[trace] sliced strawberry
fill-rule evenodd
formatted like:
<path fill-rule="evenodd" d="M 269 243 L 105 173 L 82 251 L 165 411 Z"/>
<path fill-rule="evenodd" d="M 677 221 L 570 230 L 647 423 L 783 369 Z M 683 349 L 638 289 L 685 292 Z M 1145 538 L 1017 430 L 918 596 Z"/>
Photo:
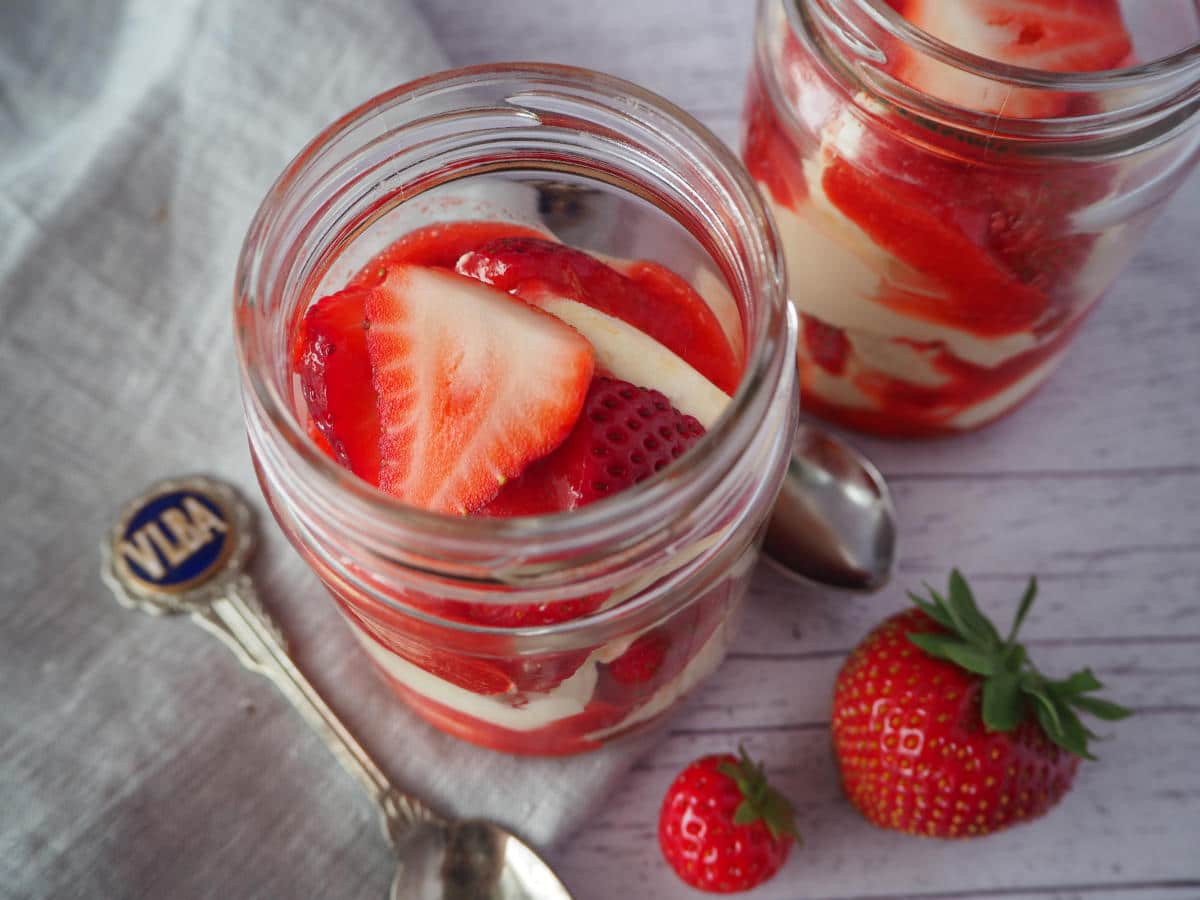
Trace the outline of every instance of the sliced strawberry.
<path fill-rule="evenodd" d="M 540 604 L 498 604 L 447 602 L 440 604 L 444 617 L 495 628 L 527 628 L 558 624 L 583 617 L 597 611 L 607 596 L 606 592 L 573 599 Z M 577 671 L 590 654 L 586 648 L 489 660 L 488 664 L 504 675 L 509 683 L 509 691 L 516 693 L 538 693 L 552 690 Z"/>
<path fill-rule="evenodd" d="M 584 252 L 549 241 L 532 238 L 505 238 L 483 246 L 460 257 L 456 268 L 461 274 L 514 293 L 534 303 L 547 294 L 576 300 L 632 325 L 669 348 L 726 393 L 733 393 L 740 376 L 740 367 L 720 322 L 704 300 L 682 279 L 651 262 L 630 263 L 628 276 Z"/>
<path fill-rule="evenodd" d="M 1118 0 L 928 0 L 910 0 L 896 5 L 908 21 L 932 35 L 962 50 L 1010 65 L 1050 72 L 1083 72 L 1102 71 L 1119 66 L 1131 53 L 1132 43 L 1122 21 Z M 1012 117 L 1053 117 L 1066 113 L 1070 96 L 1046 90 L 1016 89 L 945 65 L 909 48 L 900 48 L 896 73 L 903 80 L 941 99 L 981 112 Z"/>
<path fill-rule="evenodd" d="M 1103 200 L 1112 190 L 1120 168 L 1110 164 L 1067 164 L 1051 161 L 1029 162 L 1023 165 L 1001 160 L 999 165 L 969 157 L 942 155 L 946 151 L 963 149 L 941 146 L 937 154 L 911 144 L 912 136 L 899 136 L 876 143 L 877 159 L 883 168 L 921 186 L 934 197 L 952 199 L 952 221 L 968 238 L 989 252 L 1016 280 L 1056 300 L 1070 298 L 1073 277 L 1083 265 L 1095 241 L 1096 233 L 1080 232 L 1074 222 L 1077 212 Z M 939 201 L 934 199 L 929 208 L 938 208 Z"/>
<path fill-rule="evenodd" d="M 1055 300 L 1070 299 L 1074 277 L 1088 259 L 1097 237 L 1096 233 L 1078 232 L 1072 222 L 1075 212 L 1103 198 L 1111 188 L 1113 173 L 1101 167 L 1072 166 L 1068 169 L 1036 172 L 1009 171 L 976 173 L 971 190 L 985 198 L 990 209 L 983 244 L 1020 282 L 1046 294 Z"/>
<path fill-rule="evenodd" d="M 639 636 L 623 654 L 602 668 L 595 695 L 609 702 L 625 707 L 641 704 L 680 675 L 702 649 L 728 615 L 729 584 L 725 581 L 697 599 L 691 606 L 677 613 L 665 622 Z"/>
<path fill-rule="evenodd" d="M 552 691 L 568 678 L 575 674 L 588 658 L 589 650 L 577 649 L 519 657 L 515 656 L 497 662 L 506 674 L 512 677 L 516 693 L 523 694 L 546 693 Z M 518 696 L 513 705 L 520 705 L 526 699 Z"/>
<path fill-rule="evenodd" d="M 483 603 L 457 604 L 454 614 L 469 622 L 499 628 L 523 628 L 559 624 L 586 616 L 597 610 L 607 595 L 602 593 L 569 600 L 564 600 L 541 604 L 487 604 Z"/>
<path fill-rule="evenodd" d="M 895 195 L 917 209 L 913 219 L 927 222 L 931 217 L 980 249 L 966 260 L 945 244 L 940 255 L 966 265 L 999 268 L 1011 278 L 1056 302 L 1072 298 L 1073 278 L 1086 260 L 1096 234 L 1078 231 L 1075 221 L 1077 212 L 1104 199 L 1112 190 L 1120 169 L 1113 164 L 1066 164 L 1053 160 L 997 159 L 953 137 L 938 134 L 901 120 L 893 132 L 875 128 L 863 136 L 855 158 L 866 164 L 872 174 L 859 173 L 858 180 L 879 182 L 876 192 L 893 194 L 892 185 L 901 181 L 904 191 Z M 946 286 L 971 284 L 951 271 Z M 888 205 L 879 212 L 883 218 L 892 214 Z M 935 237 L 937 226 L 921 226 Z M 910 256 L 904 260 L 916 265 L 920 257 Z M 937 255 L 935 246 L 924 248 Z"/>
<path fill-rule="evenodd" d="M 697 614 L 687 609 L 668 622 L 639 636 L 620 656 L 601 668 L 596 690 L 597 697 L 621 707 L 635 707 L 645 702 L 661 687 L 677 676 L 686 666 L 691 655 L 697 651 L 699 645 L 695 644 Z"/>
<path fill-rule="evenodd" d="M 830 201 L 883 248 L 947 289 L 948 293 L 919 294 L 896 290 L 879 299 L 903 313 L 985 337 L 1005 335 L 1032 328 L 1050 305 L 1046 294 L 1017 280 L 959 227 L 958 192 L 939 195 L 934 184 L 920 187 L 879 172 L 868 173 L 835 156 L 822 177 L 822 186 Z"/>
<path fill-rule="evenodd" d="M 405 234 L 378 254 L 354 276 L 351 286 L 370 285 L 380 282 L 388 269 L 395 265 L 408 264 L 452 269 L 462 255 L 495 240 L 506 238 L 546 238 L 546 233 L 531 228 L 506 222 L 486 221 L 457 221 L 429 225 Z"/>
<path fill-rule="evenodd" d="M 591 385 L 575 428 L 556 451 L 529 466 L 522 475 L 503 487 L 495 499 L 478 509 L 478 514 L 492 516 L 536 515 L 574 509 L 615 494 L 649 477 L 682 455 L 704 435 L 704 429 L 697 420 L 674 409 L 662 394 L 605 376 L 597 376 Z"/>
<path fill-rule="evenodd" d="M 843 330 L 806 313 L 801 313 L 803 338 L 809 357 L 826 371 L 838 377 L 844 373 L 851 350 L 851 345 Z"/>
<path fill-rule="evenodd" d="M 294 348 L 294 366 L 299 376 L 312 423 L 324 439 L 334 459 L 367 481 L 377 484 L 380 464 L 379 451 L 380 425 L 367 350 L 364 310 L 365 290 L 348 289 L 324 298 L 309 309 L 304 318 Z"/>
<path fill-rule="evenodd" d="M 469 602 L 444 598 L 410 590 L 405 592 L 404 601 L 441 619 L 499 628 L 527 628 L 558 624 L 580 618 L 598 610 L 608 596 L 607 591 L 569 599 L 538 604 L 522 603 L 504 603 L 505 595 L 503 589 L 494 589 L 493 596 L 496 602 Z M 401 626 L 404 630 L 411 631 L 411 627 Z"/>
<path fill-rule="evenodd" d="M 569 434 L 579 416 L 595 366 L 590 345 L 568 325 L 510 295 L 443 270 L 402 265 L 389 268 L 383 282 L 366 292 L 367 344 L 378 401 L 381 427 L 379 487 L 410 504 L 435 511 L 465 514 L 490 501 L 507 480 L 517 477 L 529 464 L 554 450 Z"/>
<path fill-rule="evenodd" d="M 642 635 L 634 641 L 626 651 L 609 665 L 608 674 L 618 683 L 626 686 L 646 683 L 653 679 L 662 668 L 671 645 L 670 638 L 665 630 L 655 630 Z"/>

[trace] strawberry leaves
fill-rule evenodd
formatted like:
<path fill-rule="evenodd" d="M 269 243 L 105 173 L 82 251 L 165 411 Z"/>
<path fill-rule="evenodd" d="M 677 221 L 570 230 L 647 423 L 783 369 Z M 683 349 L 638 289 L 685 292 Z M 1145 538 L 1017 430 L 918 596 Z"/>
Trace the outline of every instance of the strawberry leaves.
<path fill-rule="evenodd" d="M 1020 721 L 1021 706 L 1019 701 L 1020 687 L 1020 677 L 1013 672 L 1003 671 L 985 680 L 982 695 L 982 713 L 984 721 L 991 730 L 1008 732 L 1016 728 Z"/>
<path fill-rule="evenodd" d="M 967 581 L 956 568 L 950 575 L 946 597 L 927 586 L 930 600 L 909 593 L 914 604 L 945 630 L 940 633 L 908 633 L 907 639 L 931 656 L 949 661 L 982 678 L 981 715 L 988 731 L 1012 732 L 1032 711 L 1049 740 L 1078 757 L 1093 759 L 1088 741 L 1098 737 L 1081 722 L 1078 711 L 1106 721 L 1116 721 L 1132 715 L 1129 709 L 1092 695 L 1104 687 L 1089 668 L 1059 680 L 1048 679 L 1032 665 L 1017 636 L 1037 594 L 1037 578 L 1030 578 L 1007 638 L 1002 639 L 992 623 L 979 610 Z"/>
<path fill-rule="evenodd" d="M 790 801 L 770 785 L 761 766 L 753 761 L 743 747 L 739 747 L 739 759 L 736 763 L 724 762 L 717 767 L 719 771 L 734 781 L 743 798 L 734 815 L 733 822 L 737 825 L 748 825 L 760 820 L 764 823 L 774 840 L 786 835 L 800 843 L 800 836 L 794 821 L 795 813 Z"/>

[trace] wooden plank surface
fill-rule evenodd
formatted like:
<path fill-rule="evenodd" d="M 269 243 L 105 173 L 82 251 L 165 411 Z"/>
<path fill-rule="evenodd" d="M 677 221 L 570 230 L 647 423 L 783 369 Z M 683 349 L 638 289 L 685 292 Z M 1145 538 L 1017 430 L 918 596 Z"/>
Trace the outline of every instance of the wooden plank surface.
<path fill-rule="evenodd" d="M 1200 260 L 1194 250 L 1200 227 L 1200 179 L 1193 177 L 1153 229 L 1145 246 L 1083 331 L 1055 379 L 1015 416 L 978 434 L 940 442 L 903 444 L 857 439 L 891 479 L 901 519 L 901 561 L 895 585 L 874 598 L 848 598 L 797 586 L 761 567 L 737 645 L 719 674 L 697 694 L 596 820 L 553 855 L 581 899 L 693 896 L 661 864 L 655 841 L 656 808 L 673 774 L 693 757 L 746 742 L 797 800 L 806 843 L 778 878 L 751 896 L 766 898 L 956 898 L 1189 900 L 1200 896 L 1200 483 Z M 1044 820 L 978 842 L 949 844 L 915 839 L 870 828 L 841 797 L 828 745 L 827 715 L 832 682 L 843 655 L 872 623 L 903 604 L 903 589 L 942 580 L 952 564 L 971 574 L 988 609 L 1008 617 L 1030 572 L 1041 576 L 1042 598 L 1025 627 L 1043 668 L 1056 673 L 1090 663 L 1115 697 L 1140 709 L 1138 718 L 1106 730 L 1100 762 L 1084 765 L 1073 792 Z M 603 68 L 665 94 L 735 145 L 752 29 L 752 3 L 723 0 L 611 0 L 603 5 L 551 0 L 497 4 L 484 0 L 420 0 L 434 33 L 455 65 L 507 59 L 536 59 Z"/>

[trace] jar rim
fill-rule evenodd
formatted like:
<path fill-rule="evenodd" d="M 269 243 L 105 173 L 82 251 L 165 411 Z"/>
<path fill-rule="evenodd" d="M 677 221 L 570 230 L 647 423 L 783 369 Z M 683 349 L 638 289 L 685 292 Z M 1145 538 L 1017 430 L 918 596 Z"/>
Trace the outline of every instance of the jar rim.
<path fill-rule="evenodd" d="M 1193 70 L 1200 79 L 1200 40 L 1170 54 L 1133 66 L 1098 71 L 1068 72 L 1055 72 L 1018 66 L 971 53 L 930 34 L 907 20 L 886 0 L 844 0 L 855 5 L 893 36 L 956 67 L 986 77 L 1024 87 L 1050 89 L 1060 91 L 1087 92 L 1143 86 Z M 789 3 L 789 13 L 795 9 L 795 3 Z"/>
<path fill-rule="evenodd" d="M 841 43 L 851 47 L 860 64 L 851 68 L 856 87 L 919 118 L 964 131 L 986 132 L 990 142 L 1010 138 L 1024 144 L 1045 136 L 1057 142 L 1095 141 L 1098 149 L 1122 146 L 1109 139 L 1121 134 L 1142 134 L 1142 140 L 1157 140 L 1163 128 L 1170 131 L 1189 119 L 1200 102 L 1200 40 L 1163 57 L 1132 66 L 1095 72 L 1052 72 L 1009 64 L 975 54 L 943 41 L 906 20 L 887 0 L 760 0 L 758 54 L 763 54 L 765 8 L 773 2 L 781 2 L 789 29 L 807 42 L 810 30 L 801 7 L 816 10 L 812 16 L 824 27 L 840 32 Z M 886 41 L 897 41 L 941 65 L 1015 89 L 1105 96 L 1104 111 L 1081 111 L 1052 118 L 1021 117 L 971 109 L 920 91 L 882 72 L 869 77 L 864 71 L 886 62 L 886 53 L 863 29 L 873 31 Z"/>
<path fill-rule="evenodd" d="M 781 363 L 778 348 L 787 335 L 785 275 L 782 251 L 771 217 L 739 160 L 707 127 L 668 100 L 621 78 L 582 68 L 544 63 L 508 62 L 444 70 L 397 86 L 360 104 L 322 130 L 292 160 L 266 194 L 249 229 L 238 264 L 235 301 L 235 341 L 249 404 L 255 402 L 292 454 L 338 498 L 339 506 L 370 517 L 377 526 L 445 541 L 468 556 L 479 541 L 514 550 L 535 541 L 543 553 L 563 552 L 585 537 L 592 542 L 629 531 L 630 522 L 648 522 L 681 482 L 721 455 L 722 445 L 747 431 L 741 412 L 763 405 L 773 389 Z M 318 448 L 277 386 L 260 371 L 263 336 L 256 333 L 254 316 L 241 316 L 244 307 L 253 306 L 262 288 L 261 242 L 274 223 L 274 211 L 303 172 L 325 150 L 382 110 L 436 93 L 522 80 L 529 82 L 524 93 L 554 84 L 625 102 L 641 111 L 652 111 L 673 121 L 706 155 L 703 164 L 722 177 L 722 186 L 737 203 L 735 224 L 753 251 L 748 264 L 753 276 L 752 289 L 761 292 L 765 307 L 746 343 L 750 351 L 741 380 L 727 408 L 703 439 L 665 472 L 601 502 L 567 512 L 506 519 L 451 516 L 407 505 L 347 471 Z"/>

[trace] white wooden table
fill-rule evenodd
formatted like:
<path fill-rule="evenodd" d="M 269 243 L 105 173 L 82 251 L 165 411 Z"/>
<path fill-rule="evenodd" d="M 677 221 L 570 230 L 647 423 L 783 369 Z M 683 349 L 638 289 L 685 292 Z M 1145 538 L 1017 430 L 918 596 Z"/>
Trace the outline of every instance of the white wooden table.
<path fill-rule="evenodd" d="M 675 772 L 694 757 L 746 744 L 796 802 L 806 843 L 779 876 L 752 896 L 767 898 L 1123 898 L 1181 900 L 1200 897 L 1200 400 L 1200 180 L 1195 176 L 1152 231 L 1148 242 L 1085 328 L 1054 381 L 1013 417 L 976 435 L 934 443 L 901 444 L 860 440 L 891 481 L 901 516 L 901 563 L 893 587 L 872 598 L 851 598 L 801 592 L 761 569 L 741 636 L 726 664 L 674 722 L 667 738 L 639 765 L 606 809 L 554 857 L 581 900 L 693 896 L 661 862 L 656 841 L 657 804 Z M 1039 822 L 971 843 L 934 843 L 872 828 L 850 807 L 839 790 L 829 746 L 828 715 L 833 678 L 847 650 L 873 623 L 904 603 L 904 590 L 927 580 L 940 585 L 954 564 L 971 576 L 987 609 L 1006 622 L 1030 573 L 1038 574 L 1044 590 L 1024 630 L 1042 668 L 1057 674 L 1088 663 L 1109 686 L 1110 696 L 1138 709 L 1138 717 L 1114 727 L 1063 803 Z M 615 0 L 585 4 L 570 0 L 421 0 L 434 32 L 454 64 L 533 58 L 599 68 L 641 83 L 681 104 L 734 146 L 751 44 L 752 4 L 745 0 Z"/>

